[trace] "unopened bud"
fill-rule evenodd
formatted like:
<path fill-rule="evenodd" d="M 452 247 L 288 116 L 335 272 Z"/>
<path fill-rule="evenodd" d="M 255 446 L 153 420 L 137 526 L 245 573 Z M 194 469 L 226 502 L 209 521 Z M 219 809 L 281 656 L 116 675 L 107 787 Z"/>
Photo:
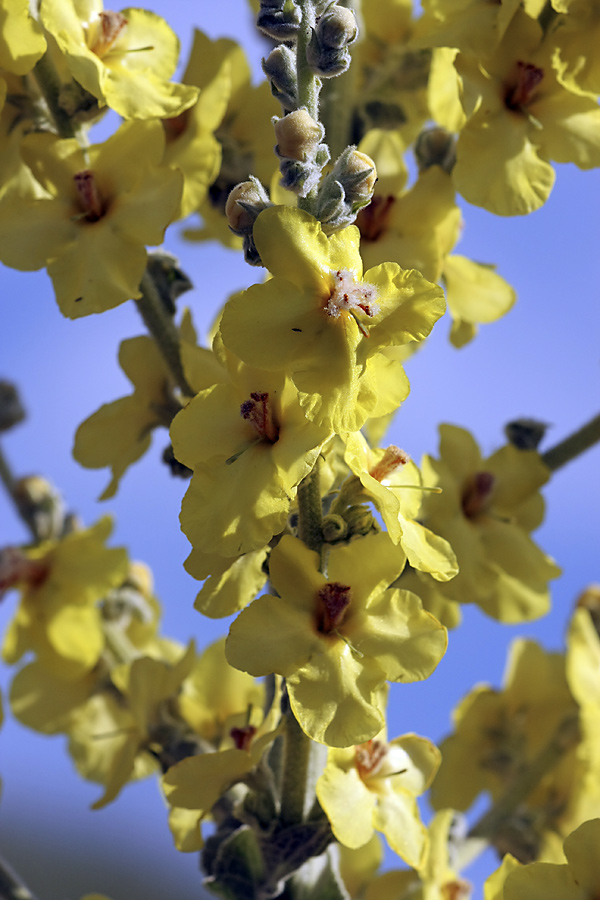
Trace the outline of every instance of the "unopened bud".
<path fill-rule="evenodd" d="M 334 4 L 319 19 L 315 30 L 323 48 L 341 50 L 354 41 L 358 34 L 358 28 L 354 11 Z"/>
<path fill-rule="evenodd" d="M 25 419 L 26 415 L 25 411 L 21 403 L 17 388 L 10 382 L 4 380 L 0 380 L 0 432 L 9 430 L 17 424 Z"/>
<path fill-rule="evenodd" d="M 261 0 L 261 7 L 257 15 L 256 24 L 261 31 L 277 41 L 287 41 L 295 39 L 299 30 L 301 22 L 301 11 L 293 0 Z"/>
<path fill-rule="evenodd" d="M 304 162 L 311 160 L 324 137 L 324 127 L 312 118 L 305 107 L 293 111 L 281 118 L 273 120 L 277 144 L 277 152 L 279 156 Z"/>
<path fill-rule="evenodd" d="M 63 533 L 65 514 L 63 499 L 50 482 L 39 476 L 34 475 L 21 478 L 16 481 L 13 492 L 17 504 L 23 516 L 27 521 L 32 523 L 38 540 L 44 540 L 60 537 Z"/>
<path fill-rule="evenodd" d="M 353 148 L 345 159 L 343 170 L 338 174 L 338 178 L 345 190 L 346 200 L 361 207 L 370 202 L 377 179 L 377 173 L 374 161 L 366 154 Z"/>
<path fill-rule="evenodd" d="M 422 131 L 419 135 L 415 144 L 415 154 L 420 172 L 434 165 L 440 166 L 446 172 L 450 174 L 454 166 L 456 159 L 455 141 L 453 135 L 439 126 Z"/>
<path fill-rule="evenodd" d="M 285 109 L 291 110 L 297 107 L 297 88 L 296 53 L 285 44 L 281 44 L 273 49 L 269 56 L 262 61 L 262 68 L 270 83 L 273 96 L 280 102 Z"/>
<path fill-rule="evenodd" d="M 504 429 L 504 433 L 511 444 L 521 450 L 536 450 L 544 437 L 549 424 L 530 418 L 522 418 L 508 422 Z"/>
<path fill-rule="evenodd" d="M 370 203 L 377 178 L 375 164 L 371 158 L 354 147 L 347 147 L 339 157 L 330 173 L 324 179 L 319 191 L 317 214 L 327 234 L 331 233 L 355 222 L 358 211 Z"/>
<path fill-rule="evenodd" d="M 342 516 L 335 514 L 327 514 L 322 521 L 322 532 L 325 542 L 332 543 L 342 540 L 347 536 L 348 528 L 346 521 Z"/>
<path fill-rule="evenodd" d="M 365 535 L 374 530 L 379 530 L 373 517 L 371 510 L 365 505 L 352 506 L 344 513 L 344 517 L 347 523 L 350 535 Z"/>
<path fill-rule="evenodd" d="M 249 180 L 236 185 L 229 194 L 226 202 L 225 213 L 230 229 L 236 234 L 243 237 L 251 233 L 258 214 L 272 204 L 263 186 L 255 177 L 251 176 Z"/>

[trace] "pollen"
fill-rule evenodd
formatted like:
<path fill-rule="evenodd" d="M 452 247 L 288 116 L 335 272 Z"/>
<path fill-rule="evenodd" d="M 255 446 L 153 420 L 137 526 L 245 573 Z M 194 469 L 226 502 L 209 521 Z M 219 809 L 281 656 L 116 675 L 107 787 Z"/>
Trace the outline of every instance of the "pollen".
<path fill-rule="evenodd" d="M 335 582 L 324 584 L 318 593 L 318 629 L 321 633 L 329 634 L 337 630 L 342 624 L 345 618 L 347 609 L 350 604 L 350 586 Z"/>
<path fill-rule="evenodd" d="M 333 318 L 338 318 L 344 311 L 355 317 L 359 311 L 370 317 L 374 316 L 380 311 L 377 303 L 378 293 L 375 286 L 362 282 L 356 282 L 352 272 L 344 269 L 332 271 L 333 285 L 326 307 L 327 314 Z"/>
<path fill-rule="evenodd" d="M 404 451 L 395 445 L 391 445 L 386 449 L 382 458 L 368 473 L 377 481 L 382 482 L 400 467 L 406 465 L 410 460 L 410 456 Z"/>
<path fill-rule="evenodd" d="M 92 170 L 84 170 L 75 174 L 74 180 L 81 213 L 77 218 L 84 219 L 89 222 L 95 222 L 102 218 L 105 212 L 105 206 Z"/>
<path fill-rule="evenodd" d="M 260 439 L 265 442 L 274 443 L 278 440 L 279 432 L 273 413 L 272 404 L 270 401 L 268 392 L 252 392 L 249 399 L 243 402 L 240 407 L 240 413 L 242 417 L 251 424 Z"/>
<path fill-rule="evenodd" d="M 369 776 L 378 772 L 387 756 L 387 746 L 380 741 L 372 739 L 363 744 L 356 746 L 355 751 L 355 764 L 360 776 L 363 780 Z"/>
<path fill-rule="evenodd" d="M 107 10 L 100 13 L 98 18 L 93 24 L 89 40 L 90 50 L 100 58 L 103 58 L 113 47 L 118 38 L 128 23 L 127 18 L 121 13 Z"/>

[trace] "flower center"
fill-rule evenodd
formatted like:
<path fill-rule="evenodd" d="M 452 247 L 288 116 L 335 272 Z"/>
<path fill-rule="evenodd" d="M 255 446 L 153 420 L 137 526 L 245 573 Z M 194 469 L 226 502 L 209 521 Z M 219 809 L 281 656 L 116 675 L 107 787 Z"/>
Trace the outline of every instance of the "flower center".
<path fill-rule="evenodd" d="M 374 196 L 369 204 L 359 212 L 356 223 L 361 233 L 361 239 L 370 242 L 375 242 L 388 230 L 390 215 L 396 199 L 392 194 L 387 196 Z"/>
<path fill-rule="evenodd" d="M 489 506 L 496 480 L 495 476 L 491 472 L 477 472 L 472 478 L 468 480 L 464 488 L 462 496 L 462 509 L 465 516 L 469 519 L 475 519 L 484 512 L 486 511 Z"/>
<path fill-rule="evenodd" d="M 171 143 L 178 139 L 187 130 L 190 116 L 190 110 L 188 109 L 179 114 L 178 116 L 162 120 L 162 123 L 165 134 L 166 142 Z"/>
<path fill-rule="evenodd" d="M 234 727 L 230 730 L 230 734 L 236 749 L 247 751 L 249 751 L 251 743 L 256 733 L 256 726 L 248 725 L 242 728 Z"/>
<path fill-rule="evenodd" d="M 122 13 L 107 10 L 100 13 L 97 20 L 93 24 L 91 38 L 89 46 L 91 51 L 100 58 L 103 58 L 112 48 L 121 33 L 128 23 L 128 21 Z"/>
<path fill-rule="evenodd" d="M 398 468 L 408 463 L 410 458 L 406 452 L 394 445 L 390 445 L 385 451 L 383 457 L 373 468 L 369 470 L 369 474 L 377 481 L 382 482 Z"/>
<path fill-rule="evenodd" d="M 279 434 L 279 429 L 275 421 L 273 414 L 272 405 L 269 401 L 269 396 L 268 392 L 252 392 L 249 400 L 244 401 L 240 407 L 240 413 L 243 418 L 250 423 L 261 441 L 274 443 L 278 440 Z"/>
<path fill-rule="evenodd" d="M 372 739 L 367 742 L 355 747 L 355 764 L 360 776 L 363 781 L 372 775 L 378 772 L 387 756 L 387 745 L 380 741 Z"/>
<path fill-rule="evenodd" d="M 375 286 L 362 282 L 356 282 L 351 271 L 342 269 L 332 272 L 334 284 L 325 308 L 329 317 L 338 318 L 344 312 L 350 314 L 357 322 L 358 327 L 364 335 L 368 337 L 368 331 L 356 317 L 359 311 L 372 318 L 379 312 L 379 307 L 376 302 L 378 294 Z"/>
<path fill-rule="evenodd" d="M 521 111 L 532 101 L 536 88 L 543 79 L 544 73 L 542 69 L 530 63 L 526 63 L 518 60 L 517 64 L 516 79 L 508 89 L 505 95 L 504 101 L 507 108 L 514 111 Z"/>
<path fill-rule="evenodd" d="M 6 547 L 0 551 L 0 600 L 5 592 L 19 584 L 30 587 L 38 587 L 44 582 L 50 570 L 49 565 L 42 560 L 30 559 L 17 547 Z"/>
<path fill-rule="evenodd" d="M 106 209 L 104 202 L 97 185 L 94 174 L 91 170 L 83 170 L 75 174 L 74 178 L 75 186 L 79 203 L 81 214 L 76 216 L 77 219 L 83 219 L 89 222 L 95 222 L 104 216 Z"/>
<path fill-rule="evenodd" d="M 337 630 L 342 624 L 345 618 L 346 612 L 351 600 L 350 593 L 351 587 L 337 582 L 325 584 L 318 592 L 318 609 L 317 613 L 318 631 L 324 634 L 329 634 Z"/>

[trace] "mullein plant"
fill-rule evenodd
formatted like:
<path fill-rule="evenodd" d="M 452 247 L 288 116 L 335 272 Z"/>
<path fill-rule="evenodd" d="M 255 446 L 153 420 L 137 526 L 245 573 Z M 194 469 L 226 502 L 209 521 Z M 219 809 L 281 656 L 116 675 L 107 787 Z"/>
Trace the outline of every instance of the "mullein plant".
<path fill-rule="evenodd" d="M 7 705 L 19 721 L 43 734 L 64 734 L 78 773 L 100 785 L 96 809 L 112 802 L 132 779 L 158 777 L 177 849 L 201 854 L 205 885 L 227 900 L 378 900 L 467 898 L 471 889 L 460 870 L 481 848 L 492 844 L 504 860 L 485 886 L 485 898 L 597 898 L 600 801 L 598 589 L 580 598 L 562 655 L 521 640 L 512 648 L 503 690 L 477 685 L 454 712 L 454 731 L 440 747 L 413 732 L 389 737 L 386 719 L 388 684 L 424 681 L 442 661 L 463 604 L 475 604 L 496 621 L 519 624 L 543 616 L 550 607 L 549 582 L 561 572 L 531 536 L 545 515 L 540 489 L 558 468 L 600 438 L 598 418 L 558 446 L 540 454 L 544 428 L 531 420 L 510 423 L 507 444 L 486 458 L 466 428 L 441 424 L 439 458 L 426 455 L 420 467 L 384 433 L 410 391 L 403 365 L 449 308 L 452 343 L 459 348 L 512 307 L 515 292 L 492 267 L 452 253 L 463 225 L 455 194 L 502 216 L 526 214 L 546 202 L 554 180 L 553 159 L 588 168 L 600 164 L 599 76 L 593 53 L 600 15 L 595 2 L 425 2 L 417 20 L 408 0 L 263 0 L 253 3 L 257 26 L 273 45 L 263 61 L 266 82 L 254 88 L 241 47 L 197 33 L 182 83 L 172 82 L 179 41 L 164 21 L 146 9 L 106 10 L 100 0 L 0 1 L 0 261 L 19 270 L 48 269 L 62 314 L 76 319 L 134 300 L 149 333 L 122 341 L 118 359 L 134 390 L 94 411 L 77 429 L 73 455 L 85 467 L 112 470 L 101 500 L 114 496 L 128 468 L 148 450 L 154 429 L 170 430 L 165 463 L 188 483 L 179 520 L 192 548 L 184 566 L 201 584 L 195 609 L 212 619 L 236 615 L 227 636 L 201 651 L 164 637 L 150 570 L 108 543 L 112 526 L 108 515 L 86 528 L 42 477 L 18 477 L 0 455 L 2 480 L 31 537 L 27 543 L 0 548 L 0 596 L 16 594 L 15 612 L 2 641 L 2 658 L 16 669 Z M 169 225 L 194 214 L 202 221 L 184 232 L 193 240 L 219 240 L 265 271 L 263 280 L 229 297 L 215 318 L 209 346 L 199 345 L 191 310 L 178 311 L 178 298 L 193 286 L 174 258 L 156 249 Z M 15 387 L 0 382 L 0 432 L 11 430 L 25 417 Z M 90 129 L 109 107 L 124 120 L 102 144 L 91 143 Z M 482 791 L 489 795 L 489 810 L 468 830 L 460 818 Z M 381 834 L 404 868 L 381 873 Z M 17 875 L 1 869 L 9 900 L 26 895 Z M 416 799 L 430 789 L 436 815 L 426 827 Z M 413 150 L 419 175 L 409 186 L 405 156 Z"/>

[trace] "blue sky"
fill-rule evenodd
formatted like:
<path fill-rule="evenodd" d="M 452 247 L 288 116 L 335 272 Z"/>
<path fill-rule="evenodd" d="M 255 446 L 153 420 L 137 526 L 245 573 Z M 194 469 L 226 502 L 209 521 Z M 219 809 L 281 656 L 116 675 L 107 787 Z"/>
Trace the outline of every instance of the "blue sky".
<path fill-rule="evenodd" d="M 545 446 L 550 446 L 597 413 L 600 394 L 600 307 L 598 269 L 600 174 L 559 165 L 556 187 L 544 208 L 524 219 L 502 219 L 465 205 L 465 226 L 459 252 L 479 261 L 493 263 L 518 292 L 517 305 L 501 322 L 484 327 L 471 345 L 458 352 L 448 343 L 449 322 L 438 323 L 426 347 L 406 365 L 412 389 L 388 437 L 418 460 L 424 452 L 437 453 L 437 424 L 445 421 L 471 429 L 486 454 L 501 444 L 503 424 L 517 416 L 531 416 L 552 423 Z M 116 517 L 114 543 L 127 545 L 132 558 L 148 562 L 154 570 L 157 594 L 164 604 L 164 633 L 185 642 L 193 635 L 201 646 L 225 632 L 226 623 L 204 620 L 192 608 L 198 585 L 181 568 L 189 547 L 177 524 L 184 482 L 172 480 L 159 460 L 167 434 L 156 434 L 151 452 L 125 476 L 117 498 L 101 505 L 96 499 L 108 481 L 106 473 L 81 469 L 70 456 L 75 427 L 101 405 L 129 392 L 129 384 L 115 362 L 119 341 L 144 332 L 132 302 L 104 314 L 71 322 L 61 317 L 46 273 L 22 273 L 1 269 L 0 375 L 19 384 L 30 417 L 2 443 L 18 475 L 38 472 L 50 478 L 88 525 L 107 511 Z M 102 890 L 115 900 L 134 897 L 134 890 L 112 876 L 116 861 L 132 859 L 128 874 L 147 900 L 159 900 L 170 892 L 183 900 L 198 896 L 197 859 L 173 851 L 162 802 L 153 780 L 128 786 L 115 804 L 97 813 L 88 809 L 100 791 L 77 777 L 60 738 L 42 738 L 8 721 L 0 733 L 0 842 L 5 853 L 40 892 L 48 859 L 62 872 L 63 890 L 44 889 L 44 900 Z M 501 626 L 469 607 L 462 627 L 450 636 L 449 652 L 429 681 L 391 691 L 390 734 L 414 731 L 436 740 L 448 732 L 451 708 L 475 682 L 501 682 L 507 645 L 519 634 L 529 635 L 558 650 L 562 645 L 564 626 L 577 593 L 600 576 L 599 450 L 595 449 L 557 474 L 546 490 L 547 520 L 537 534 L 538 543 L 562 566 L 564 574 L 553 586 L 553 612 L 542 621 L 522 627 Z M 204 330 L 227 295 L 258 277 L 236 254 L 213 245 L 186 244 L 179 238 L 180 226 L 172 228 L 165 245 L 179 256 L 197 289 L 185 298 Z M 232 35 L 245 42 L 258 72 L 260 53 L 243 0 L 152 1 L 146 6 L 164 16 L 182 39 L 184 63 L 194 24 L 213 36 Z M 0 494 L 0 546 L 27 538 L 5 497 Z M 15 605 L 11 596 L 0 610 L 0 626 L 3 630 Z M 0 682 L 5 696 L 11 672 L 1 669 Z"/>

